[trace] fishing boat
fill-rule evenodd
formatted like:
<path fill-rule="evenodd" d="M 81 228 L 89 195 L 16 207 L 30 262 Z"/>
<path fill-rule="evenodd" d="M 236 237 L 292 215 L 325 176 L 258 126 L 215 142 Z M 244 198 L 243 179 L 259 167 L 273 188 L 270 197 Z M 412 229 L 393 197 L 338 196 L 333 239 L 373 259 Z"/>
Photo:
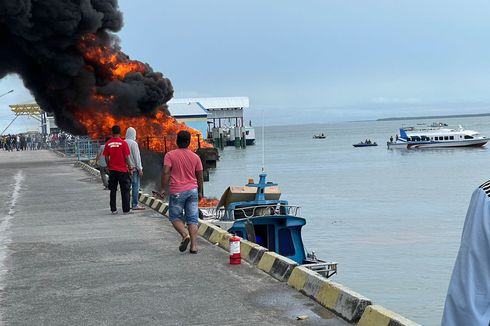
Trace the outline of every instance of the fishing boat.
<path fill-rule="evenodd" d="M 266 182 L 266 174 L 262 172 L 259 176 L 259 183 L 254 183 L 252 179 L 243 187 L 228 187 L 222 196 L 216 208 L 210 209 L 202 208 L 204 219 L 244 239 L 248 240 L 290 259 L 305 267 L 315 271 L 328 278 L 337 273 L 337 263 L 325 261 L 317 258 L 314 252 L 307 252 L 304 246 L 301 233 L 302 227 L 306 224 L 306 220 L 299 216 L 300 206 L 289 205 L 288 201 L 279 199 L 281 194 L 277 184 L 270 182 Z"/>
<path fill-rule="evenodd" d="M 457 128 L 450 128 L 445 124 L 440 123 L 435 126 L 432 125 L 426 128 L 416 128 L 412 127 L 406 128 L 400 128 L 399 135 L 395 141 L 391 140 L 387 142 L 388 149 L 393 149 L 400 148 L 405 149 L 428 148 L 466 147 L 479 147 L 483 146 L 489 141 L 488 137 L 482 135 L 476 131 L 464 129 L 461 125 Z"/>
<path fill-rule="evenodd" d="M 313 139 L 324 139 L 326 138 L 326 134 L 325 136 L 322 132 L 322 134 L 319 134 L 313 135 Z"/>
<path fill-rule="evenodd" d="M 354 144 L 352 145 L 355 147 L 364 147 L 377 146 L 379 145 L 375 142 L 365 142 L 361 141 L 360 143 Z"/>

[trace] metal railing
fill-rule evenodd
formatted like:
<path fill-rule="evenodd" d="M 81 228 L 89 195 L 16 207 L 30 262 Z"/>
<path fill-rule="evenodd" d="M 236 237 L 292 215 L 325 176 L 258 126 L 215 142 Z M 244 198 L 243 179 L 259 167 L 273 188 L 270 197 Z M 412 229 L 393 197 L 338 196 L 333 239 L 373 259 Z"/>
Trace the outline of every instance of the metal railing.
<path fill-rule="evenodd" d="M 207 208 L 201 208 L 204 214 L 204 218 L 207 218 L 223 220 L 236 220 L 246 218 L 250 218 L 260 216 L 277 215 L 281 215 L 300 216 L 300 211 L 301 207 L 296 205 L 261 205 L 241 207 L 236 208 L 228 210 L 228 216 L 226 213 L 226 209 L 222 207 L 218 209 L 206 207 Z"/>
<path fill-rule="evenodd" d="M 92 140 L 87 137 L 76 137 L 75 139 L 65 140 L 59 140 L 55 141 L 47 142 L 48 147 L 52 149 L 60 152 L 66 155 L 66 156 L 75 157 L 80 161 L 83 161 L 95 159 L 99 149 L 100 145 L 104 144 L 104 140 Z"/>
<path fill-rule="evenodd" d="M 157 152 L 163 152 L 165 153 L 173 149 L 177 148 L 176 141 L 178 135 L 168 135 L 159 137 L 155 136 L 151 137 L 145 137 L 139 140 L 141 146 L 149 150 Z M 199 135 L 191 135 L 191 144 L 195 143 L 197 148 L 201 147 L 202 140 Z"/>

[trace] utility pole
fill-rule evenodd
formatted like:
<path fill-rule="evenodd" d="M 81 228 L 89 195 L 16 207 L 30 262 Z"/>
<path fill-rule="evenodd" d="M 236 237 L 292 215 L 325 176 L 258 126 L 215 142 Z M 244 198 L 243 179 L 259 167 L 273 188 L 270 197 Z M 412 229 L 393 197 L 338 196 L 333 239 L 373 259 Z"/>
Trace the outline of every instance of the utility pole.
<path fill-rule="evenodd" d="M 3 134 L 10 126 L 15 120 L 18 117 L 16 116 L 8 125 L 2 132 L 0 135 L 4 135 Z M 0 94 L 0 98 L 10 93 L 14 92 L 14 90 L 13 89 L 1 95 Z"/>

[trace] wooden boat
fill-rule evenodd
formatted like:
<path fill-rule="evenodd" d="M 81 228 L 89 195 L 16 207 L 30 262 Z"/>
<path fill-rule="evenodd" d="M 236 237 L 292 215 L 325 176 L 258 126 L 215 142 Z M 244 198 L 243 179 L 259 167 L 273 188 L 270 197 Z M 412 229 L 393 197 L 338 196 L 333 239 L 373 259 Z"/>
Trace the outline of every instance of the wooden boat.
<path fill-rule="evenodd" d="M 311 269 L 328 278 L 335 274 L 337 270 L 337 263 L 325 261 L 317 258 L 314 252 L 306 252 L 301 235 L 301 228 L 306 224 L 306 220 L 299 216 L 299 206 L 289 205 L 288 201 L 279 199 L 281 194 L 277 184 L 270 182 L 266 182 L 266 174 L 262 172 L 259 176 L 259 183 L 253 183 L 253 179 L 243 187 L 228 187 L 222 196 L 216 208 L 203 212 L 204 219 L 246 240 L 256 243 L 265 248 L 288 258 L 307 268 Z"/>

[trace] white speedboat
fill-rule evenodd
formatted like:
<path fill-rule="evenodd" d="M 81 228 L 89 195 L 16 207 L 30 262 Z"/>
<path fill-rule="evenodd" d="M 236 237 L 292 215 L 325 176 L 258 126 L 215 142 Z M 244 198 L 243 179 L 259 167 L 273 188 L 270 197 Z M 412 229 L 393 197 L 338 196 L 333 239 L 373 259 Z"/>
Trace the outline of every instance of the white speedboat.
<path fill-rule="evenodd" d="M 389 149 L 396 148 L 413 149 L 418 148 L 433 148 L 456 147 L 480 147 L 485 145 L 489 141 L 489 137 L 482 136 L 479 132 L 471 130 L 465 130 L 461 125 L 456 129 L 450 128 L 445 125 L 440 126 L 433 126 L 426 128 L 417 129 L 412 127 L 408 128 L 400 128 L 400 134 L 395 141 L 386 142 Z"/>

